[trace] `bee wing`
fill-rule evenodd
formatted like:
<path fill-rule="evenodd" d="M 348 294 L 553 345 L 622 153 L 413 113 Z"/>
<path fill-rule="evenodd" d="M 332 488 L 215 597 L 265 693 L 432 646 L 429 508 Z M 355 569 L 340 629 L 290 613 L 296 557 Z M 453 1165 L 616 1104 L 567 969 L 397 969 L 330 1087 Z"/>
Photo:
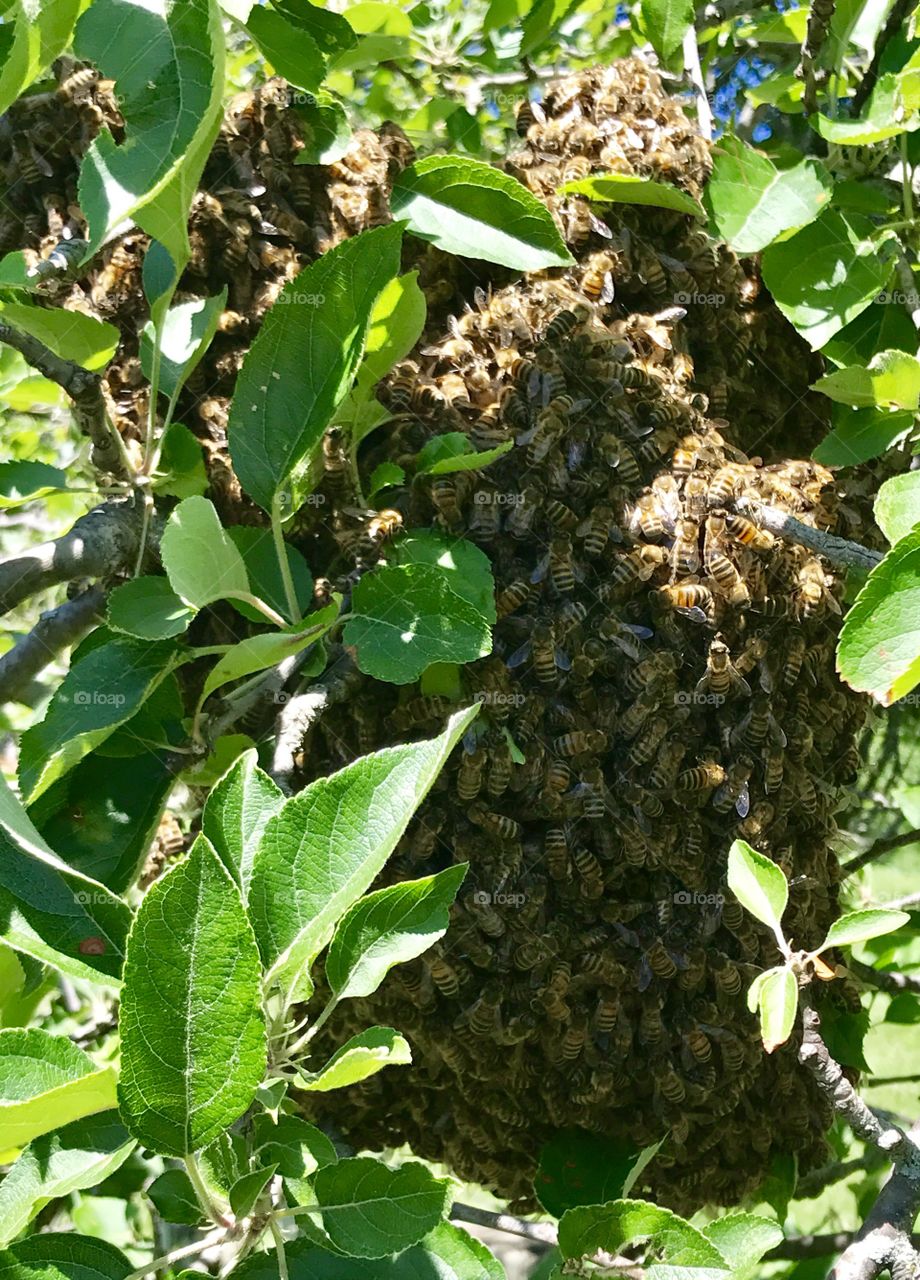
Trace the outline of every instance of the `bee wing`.
<path fill-rule="evenodd" d="M 506 661 L 506 667 L 509 669 L 514 669 L 523 664 L 529 656 L 531 651 L 531 641 L 529 638 L 521 647 L 508 657 Z"/>
<path fill-rule="evenodd" d="M 697 605 L 688 608 L 682 607 L 677 607 L 675 611 L 693 621 L 705 625 L 710 624 L 710 620 L 704 610 Z"/>
<path fill-rule="evenodd" d="M 751 690 L 750 686 L 743 676 L 736 672 L 733 672 L 732 681 L 736 691 L 745 696 L 751 696 Z"/>
<path fill-rule="evenodd" d="M 742 819 L 747 817 L 750 810 L 750 796 L 748 784 L 746 781 L 742 786 L 741 790 L 735 801 L 735 808 L 738 815 Z"/>
<path fill-rule="evenodd" d="M 532 585 L 540 582 L 546 577 L 550 562 L 550 557 L 548 553 L 538 564 L 531 574 L 529 580 Z"/>
<path fill-rule="evenodd" d="M 556 649 L 555 654 L 555 663 L 558 668 L 563 671 L 569 671 L 571 668 L 571 659 L 565 652 L 560 649 Z"/>
<path fill-rule="evenodd" d="M 603 304 L 608 304 L 614 300 L 615 292 L 613 278 L 610 272 L 606 272 L 603 285 L 599 300 Z"/>

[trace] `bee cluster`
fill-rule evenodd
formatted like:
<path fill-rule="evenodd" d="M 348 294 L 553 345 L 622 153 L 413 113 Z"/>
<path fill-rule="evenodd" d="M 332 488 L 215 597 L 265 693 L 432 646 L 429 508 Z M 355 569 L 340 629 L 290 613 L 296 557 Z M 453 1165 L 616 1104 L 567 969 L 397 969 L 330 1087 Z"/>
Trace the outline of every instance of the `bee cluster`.
<path fill-rule="evenodd" d="M 812 461 L 780 461 L 769 434 L 738 416 L 726 421 L 731 380 L 744 402 L 753 329 L 744 305 L 752 283 L 736 258 L 678 214 L 617 209 L 604 216 L 547 198 L 579 259 L 577 267 L 475 295 L 444 335 L 397 368 L 378 393 L 394 416 L 385 450 L 411 471 L 419 449 L 436 433 L 464 430 L 477 451 L 511 442 L 511 451 L 484 469 L 418 479 L 390 499 L 395 513 L 369 549 L 343 516 L 337 536 L 343 557 L 360 568 L 383 553 L 399 521 L 474 539 L 489 553 L 496 581 L 498 622 L 491 657 L 464 669 L 464 699 L 483 708 L 387 871 L 390 880 L 427 874 L 461 860 L 471 865 L 447 936 L 421 960 L 396 970 L 373 998 L 341 1008 L 336 1038 L 374 1022 L 400 1026 L 414 1047 L 413 1082 L 383 1073 L 350 1092 L 334 1115 L 337 1124 L 369 1146 L 404 1143 L 526 1206 L 539 1145 L 557 1128 L 575 1126 L 642 1145 L 669 1138 L 646 1173 L 651 1191 L 676 1208 L 735 1201 L 756 1186 L 777 1154 L 796 1151 L 804 1165 L 822 1158 L 830 1114 L 789 1048 L 767 1058 L 743 999 L 750 980 L 776 960 L 775 944 L 729 896 L 724 879 L 731 840 L 742 836 L 781 865 L 790 882 L 789 932 L 798 945 L 817 944 L 836 912 L 835 816 L 855 775 L 864 704 L 834 681 L 833 653 L 842 584 L 814 553 L 776 540 L 737 510 L 739 498 L 767 501 L 826 531 L 837 523 L 837 493 L 831 473 Z M 367 683 L 303 744 L 304 781 L 396 738 L 436 732 L 455 702 Z M 649 74 L 630 63 L 551 87 L 541 109 L 521 109 L 529 153 L 512 161 L 524 180 L 554 162 L 563 173 L 621 103 L 612 88 Z M 706 173 L 699 139 L 668 175 L 691 191 Z M 627 158 L 631 171 L 650 176 L 655 166 L 637 145 Z M 648 105 L 645 142 L 664 128 Z M 657 117 L 673 123 L 675 106 L 660 96 Z"/>
<path fill-rule="evenodd" d="M 384 1072 L 344 1096 L 334 1121 L 364 1146 L 403 1143 L 525 1203 L 540 1143 L 556 1128 L 576 1126 L 643 1144 L 670 1136 L 646 1174 L 651 1191 L 676 1207 L 736 1199 L 760 1179 L 777 1151 L 819 1160 L 830 1115 L 788 1049 L 765 1058 L 743 1000 L 750 977 L 775 961 L 775 947 L 725 892 L 726 849 L 739 834 L 775 859 L 791 879 L 790 931 L 799 945 L 817 942 L 835 913 L 834 815 L 852 775 L 863 704 L 834 683 L 832 659 L 841 585 L 817 557 L 774 541 L 737 511 L 737 499 L 755 495 L 823 529 L 837 523 L 839 485 L 816 463 L 785 461 L 788 440 L 824 426 L 809 404 L 810 357 L 761 290 L 756 273 L 681 212 L 617 205 L 601 213 L 581 197 L 556 194 L 563 181 L 611 171 L 666 180 L 697 196 L 709 170 L 708 150 L 644 64 L 630 60 L 548 84 L 542 103 L 523 103 L 508 169 L 548 204 L 578 264 L 508 284 L 508 273 L 465 272 L 435 250 L 411 250 L 429 301 L 429 325 L 417 349 L 379 388 L 393 420 L 362 449 L 362 473 L 386 456 L 411 473 L 419 450 L 437 433 L 464 431 L 477 451 L 510 442 L 513 450 L 483 470 L 440 475 L 390 490 L 389 512 L 362 512 L 340 431 L 324 439 L 322 501 L 305 509 L 294 528 L 323 591 L 347 589 L 405 527 L 433 527 L 478 541 L 493 561 L 498 614 L 493 655 L 464 671 L 464 698 L 484 705 L 385 874 L 395 880 L 468 860 L 471 868 L 444 942 L 418 962 L 398 968 L 373 998 L 341 1007 L 334 1040 L 375 1020 L 401 1027 L 413 1043 L 412 1081 Z M 332 165 L 296 165 L 307 135 L 288 88 L 275 80 L 231 102 L 189 219 L 192 254 L 178 298 L 229 291 L 216 339 L 181 397 L 178 415 L 203 440 L 214 499 L 226 524 L 262 518 L 241 494 L 226 455 L 226 413 L 236 375 L 263 315 L 293 272 L 342 238 L 388 218 L 388 190 L 412 149 L 396 127 L 357 131 L 344 157 Z M 105 377 L 114 417 L 128 442 L 139 438 L 145 403 L 136 336 L 146 316 L 139 273 L 146 239 L 135 233 L 115 242 L 86 278 L 64 285 L 63 303 L 118 323 L 124 340 Z M 302 783 L 391 741 L 436 732 L 455 703 L 364 679 L 303 744 Z M 63 182 L 102 118 L 117 133 L 121 123 L 110 87 L 84 68 L 59 67 L 59 86 L 29 108 L 35 122 L 66 108 L 82 131 L 68 159 L 43 138 L 34 147 Z M 47 222 L 13 229 L 45 261 L 61 235 Z M 41 208 L 51 176 L 22 178 L 20 209 Z M 92 117 L 62 88 L 75 73 L 94 102 Z M 0 163 L 24 145 L 10 128 L 0 135 Z M 67 187 L 68 232 L 79 237 L 84 225 Z"/>

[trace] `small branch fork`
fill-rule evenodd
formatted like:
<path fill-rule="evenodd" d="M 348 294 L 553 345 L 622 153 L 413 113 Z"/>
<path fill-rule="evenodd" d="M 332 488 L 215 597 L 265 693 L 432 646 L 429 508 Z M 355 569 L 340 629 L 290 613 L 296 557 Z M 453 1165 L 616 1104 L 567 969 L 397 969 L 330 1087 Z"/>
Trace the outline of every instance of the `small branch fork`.
<path fill-rule="evenodd" d="M 853 567 L 868 571 L 874 568 L 883 558 L 882 553 L 866 548 L 859 544 L 832 534 L 827 533 L 806 524 L 780 509 L 750 498 L 740 497 L 735 502 L 736 509 L 753 520 L 763 529 L 786 541 L 805 546 L 839 567 Z"/>
<path fill-rule="evenodd" d="M 920 842 L 920 830 L 912 830 L 880 838 L 862 852 L 843 863 L 840 869 L 842 878 L 847 878 L 889 852 Z M 885 905 L 892 909 L 897 905 L 906 905 L 890 903 Z M 916 899 L 911 898 L 904 901 L 909 902 Z"/>
<path fill-rule="evenodd" d="M 820 1034 L 820 1017 L 802 991 L 803 1036 L 798 1059 L 811 1073 L 819 1089 L 860 1139 L 878 1149 L 893 1165 L 893 1174 L 884 1186 L 861 1228 L 843 1250 L 827 1280 L 873 1280 L 887 1269 L 893 1277 L 913 1277 L 919 1261 L 910 1234 L 920 1203 L 920 1121 L 916 1122 L 907 1133 L 882 1121 L 862 1100 L 830 1053 Z"/>
<path fill-rule="evenodd" d="M 81 432 L 91 440 L 93 445 L 93 463 L 97 468 L 127 480 L 130 476 L 119 435 L 109 420 L 100 376 L 59 357 L 33 336 L 21 332 L 8 324 L 0 323 L 0 341 L 19 351 L 29 365 L 62 388 L 72 401 L 75 421 Z"/>
<path fill-rule="evenodd" d="M 59 539 L 32 547 L 0 562 L 0 614 L 7 612 L 26 599 L 50 587 L 85 577 L 92 578 L 105 577 L 132 564 L 140 545 L 142 514 L 140 506 L 129 500 L 104 503 L 80 518 L 68 532 Z"/>

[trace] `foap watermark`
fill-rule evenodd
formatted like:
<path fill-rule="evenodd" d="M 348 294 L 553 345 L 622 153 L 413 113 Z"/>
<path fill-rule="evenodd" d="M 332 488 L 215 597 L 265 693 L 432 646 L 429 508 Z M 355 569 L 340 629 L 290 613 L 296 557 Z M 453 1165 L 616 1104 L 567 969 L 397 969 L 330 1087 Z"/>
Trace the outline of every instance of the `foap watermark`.
<path fill-rule="evenodd" d="M 126 699 L 125 695 L 121 693 L 98 690 L 77 690 L 72 697 L 75 706 L 108 706 L 120 708 L 125 705 Z"/>
<path fill-rule="evenodd" d="M 725 703 L 726 699 L 724 695 L 711 692 L 685 690 L 676 692 L 673 696 L 673 705 L 678 706 L 703 707 L 718 707 Z"/>
<path fill-rule="evenodd" d="M 474 503 L 480 505 L 493 505 L 505 507 L 516 507 L 522 505 L 525 500 L 523 494 L 510 492 L 505 493 L 484 491 L 480 490 L 476 492 L 473 499 Z"/>
<path fill-rule="evenodd" d="M 505 907 L 520 908 L 526 900 L 526 895 L 522 893 L 515 893 L 500 891 L 492 893 L 485 890 L 477 890 L 472 895 L 472 902 L 475 907 Z"/>
<path fill-rule="evenodd" d="M 73 901 L 78 904 L 83 905 L 111 905 L 112 900 L 111 896 L 100 892 L 84 891 L 78 891 L 73 896 Z"/>
<path fill-rule="evenodd" d="M 503 693 L 495 691 L 480 690 L 473 694 L 473 700 L 478 703 L 489 706 L 520 708 L 527 702 L 527 695 L 520 693 Z"/>
<path fill-rule="evenodd" d="M 682 291 L 675 294 L 673 301 L 675 305 L 686 306 L 707 306 L 716 307 L 724 305 L 726 301 L 726 295 L 715 292 L 711 293 L 689 292 Z"/>
<path fill-rule="evenodd" d="M 684 906 L 707 907 L 724 907 L 725 899 L 724 895 L 717 893 L 708 893 L 686 890 L 678 890 L 672 896 L 673 905 Z"/>
<path fill-rule="evenodd" d="M 321 293 L 305 292 L 296 290 L 291 292 L 283 292 L 278 296 L 275 305 L 300 305 L 314 308 L 323 306 L 326 300 L 325 295 Z"/>
<path fill-rule="evenodd" d="M 877 304 L 886 305 L 897 305 L 913 310 L 920 309 L 920 294 L 914 291 L 894 289 L 882 291 L 873 299 Z"/>

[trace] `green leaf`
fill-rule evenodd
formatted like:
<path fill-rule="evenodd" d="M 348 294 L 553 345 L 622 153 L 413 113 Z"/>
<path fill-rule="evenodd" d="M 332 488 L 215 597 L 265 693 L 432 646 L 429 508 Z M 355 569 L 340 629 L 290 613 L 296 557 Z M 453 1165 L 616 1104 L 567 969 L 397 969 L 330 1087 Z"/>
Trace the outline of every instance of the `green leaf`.
<path fill-rule="evenodd" d="M 758 990 L 758 1006 L 761 1036 L 766 1054 L 771 1053 L 787 1041 L 794 1026 L 798 1000 L 798 989 L 795 976 L 790 968 L 785 967 L 768 970 Z"/>
<path fill-rule="evenodd" d="M 354 443 L 358 443 L 372 423 L 377 411 L 383 408 L 372 396 L 376 384 L 395 364 L 412 350 L 421 336 L 427 315 L 427 299 L 417 283 L 418 271 L 396 277 L 387 284 L 377 299 L 370 316 L 365 352 L 353 389 L 336 414 L 336 421 L 349 427 Z M 374 411 L 371 415 L 367 410 L 368 405 Z M 383 467 L 395 465 L 384 462 Z"/>
<path fill-rule="evenodd" d="M 19 778 L 22 793 L 27 802 L 32 802 L 55 781 L 108 738 L 118 726 L 128 721 L 172 669 L 175 659 L 175 649 L 169 642 L 149 643 L 125 636 L 114 636 L 87 652 L 78 654 L 68 673 L 53 695 L 42 720 L 29 728 L 21 738 Z"/>
<path fill-rule="evenodd" d="M 170 1169 L 156 1177 L 147 1189 L 147 1194 L 152 1202 L 160 1218 L 167 1222 L 191 1226 L 196 1226 L 201 1223 L 204 1213 L 188 1174 L 182 1169 Z"/>
<path fill-rule="evenodd" d="M 98 1112 L 110 1110 L 115 1104 L 115 1072 L 113 1067 L 97 1068 L 91 1058 L 64 1036 L 56 1036 L 36 1028 L 30 1030 L 0 1029 L 0 1152 L 24 1146 L 36 1137 Z"/>
<path fill-rule="evenodd" d="M 845 619 L 838 641 L 837 668 L 842 678 L 857 691 L 868 692 L 885 706 L 890 705 L 912 689 L 920 678 L 920 530 L 914 530 L 898 542 L 871 572 Z"/>
<path fill-rule="evenodd" d="M 256 750 L 251 749 L 243 752 L 211 790 L 205 803 L 202 818 L 202 832 L 208 838 L 227 869 L 241 889 L 243 900 L 247 900 L 254 856 L 267 823 L 284 805 L 285 795 L 269 776 L 258 767 Z"/>
<path fill-rule="evenodd" d="M 887 282 L 896 248 L 892 233 L 875 231 L 872 223 L 861 215 L 831 208 L 825 211 L 817 220 L 788 238 L 765 249 L 762 264 L 763 278 L 780 310 L 814 349 L 820 348 L 836 333 L 869 306 Z"/>
<path fill-rule="evenodd" d="M 824 346 L 821 353 L 839 367 L 855 363 L 867 364 L 878 351 L 899 350 L 913 355 L 917 349 L 917 333 L 900 299 L 903 295 L 893 290 L 887 290 L 880 293 L 874 302 Z"/>
<path fill-rule="evenodd" d="M 278 1165 L 269 1165 L 252 1171 L 241 1176 L 230 1189 L 229 1199 L 231 1209 L 237 1221 L 250 1214 L 276 1171 Z"/>
<path fill-rule="evenodd" d="M 208 298 L 198 298 L 178 304 L 165 313 L 160 339 L 159 390 L 169 398 L 174 397 L 207 352 L 216 331 L 221 314 L 226 306 L 227 286 L 219 294 Z M 157 338 L 153 322 L 149 321 L 142 330 L 139 353 L 143 372 L 148 379 L 152 379 Z"/>
<path fill-rule="evenodd" d="M 514 446 L 514 441 L 509 441 L 489 450 L 478 452 L 474 450 L 467 434 L 463 432 L 451 432 L 435 436 L 426 443 L 418 454 L 415 471 L 419 475 L 426 474 L 437 475 L 460 471 L 481 469 L 510 451 Z"/>
<path fill-rule="evenodd" d="M 161 541 L 161 558 L 172 588 L 181 599 L 197 610 L 219 599 L 249 592 L 249 581 L 244 561 L 233 541 L 222 527 L 216 511 L 210 500 L 202 497 L 191 497 L 180 502 L 169 517 Z"/>
<path fill-rule="evenodd" d="M 351 1037 L 318 1072 L 301 1072 L 296 1081 L 297 1088 L 307 1092 L 327 1092 L 356 1084 L 390 1065 L 406 1065 L 412 1062 L 411 1051 L 405 1038 L 393 1029 L 386 1027 L 373 1027 Z"/>
<path fill-rule="evenodd" d="M 770 975 L 783 972 L 783 966 L 778 966 L 757 974 L 749 986 L 746 998 L 747 1007 L 750 1012 L 756 1012 L 759 1003 L 760 991 L 764 983 Z"/>
<path fill-rule="evenodd" d="M 351 385 L 364 349 L 366 329 L 377 297 L 398 272 L 402 228 L 392 225 L 371 230 L 346 240 L 320 257 L 286 285 L 269 312 L 244 361 L 232 403 L 229 422 L 229 443 L 235 471 L 248 494 L 267 512 L 295 469 L 315 451 L 333 414 Z"/>
<path fill-rule="evenodd" d="M 392 562 L 365 574 L 353 589 L 352 614 L 344 627 L 344 642 L 357 650 L 357 666 L 366 674 L 397 684 L 412 683 L 434 662 L 463 664 L 487 655 L 492 648 L 491 627 L 495 620 L 493 579 L 487 555 L 469 542 L 426 533 L 402 538 L 392 551 Z"/>
<path fill-rule="evenodd" d="M 203 495 L 209 486 L 209 482 L 203 459 L 201 444 L 191 431 L 181 423 L 172 422 L 163 437 L 158 468 L 153 477 L 152 489 L 157 493 L 182 499 Z"/>
<path fill-rule="evenodd" d="M 561 1217 L 565 1211 L 579 1205 L 598 1205 L 628 1195 L 642 1171 L 658 1151 L 662 1142 L 639 1150 L 630 1144 L 573 1128 L 559 1132 L 543 1145 L 533 1186 L 543 1207 L 555 1217 Z"/>
<path fill-rule="evenodd" d="M 874 519 L 889 542 L 894 544 L 909 533 L 920 520 L 920 472 L 911 472 L 891 477 L 880 486 L 874 503 Z"/>
<path fill-rule="evenodd" d="M 913 426 L 913 415 L 905 412 L 894 413 L 872 409 L 858 411 L 844 410 L 835 419 L 837 424 L 814 451 L 815 460 L 827 466 L 853 466 L 878 456 L 906 438 Z"/>
<path fill-rule="evenodd" d="M 237 888 L 206 838 L 200 835 L 186 858 L 152 886 L 141 904 L 128 942 L 120 1016 L 122 1066 L 118 1093 L 121 1116 L 135 1137 L 154 1152 L 183 1157 L 204 1147 L 246 1111 L 264 1074 L 267 1042 L 262 1018 L 260 972 L 257 947 Z"/>
<path fill-rule="evenodd" d="M 147 576 L 132 579 L 116 588 L 109 597 L 107 610 L 109 626 L 115 631 L 150 640 L 164 639 L 182 634 L 196 615 L 196 610 L 186 605 L 173 591 L 167 578 L 158 576 Z"/>
<path fill-rule="evenodd" d="M 338 1156 L 332 1141 L 318 1128 L 297 1116 L 280 1115 L 276 1124 L 265 1114 L 255 1116 L 254 1129 L 253 1156 L 262 1163 L 274 1162 L 284 1179 L 286 1188 L 298 1204 L 303 1193 L 308 1203 L 313 1200 L 307 1181 L 320 1167 L 337 1162 Z"/>
<path fill-rule="evenodd" d="M 326 65 L 319 47 L 308 33 L 293 26 L 281 13 L 262 5 L 253 5 L 245 29 L 275 71 L 290 83 L 306 90 L 317 89 L 324 78 Z"/>
<path fill-rule="evenodd" d="M 317 165 L 334 163 L 344 155 L 350 143 L 352 134 L 347 115 L 342 103 L 332 94 L 319 88 L 306 104 L 295 104 L 304 145 L 295 157 L 295 164 Z"/>
<path fill-rule="evenodd" d="M 737 36 L 745 41 L 751 39 L 758 43 L 801 45 L 805 38 L 808 15 L 808 9 L 802 9 L 759 15 L 737 27 Z"/>
<path fill-rule="evenodd" d="M 780 1243 L 784 1237 L 782 1228 L 776 1223 L 751 1213 L 735 1212 L 713 1221 L 704 1228 L 704 1233 L 729 1263 L 733 1273 L 745 1271 L 755 1266 L 765 1254 Z"/>
<path fill-rule="evenodd" d="M 821 951 L 832 946 L 847 946 L 895 931 L 910 921 L 910 915 L 903 911 L 878 908 L 853 911 L 842 916 L 832 923 L 823 943 L 817 950 Z"/>
<path fill-rule="evenodd" d="M 673 185 L 628 174 L 611 173 L 598 175 L 565 183 L 560 189 L 561 193 L 580 194 L 595 202 L 606 204 L 623 203 L 670 209 L 705 220 L 707 213 L 699 201 Z"/>
<path fill-rule="evenodd" d="M 729 1269 L 728 1263 L 716 1247 L 697 1229 L 671 1211 L 645 1201 L 623 1199 L 600 1205 L 572 1208 L 565 1213 L 559 1223 L 559 1246 L 564 1258 L 575 1259 L 592 1255 L 600 1250 L 616 1255 L 624 1245 L 641 1238 L 648 1238 L 662 1262 L 673 1268 L 691 1268 L 694 1280 L 719 1280 Z M 667 1273 L 654 1262 L 646 1271 L 651 1280 L 662 1280 Z"/>
<path fill-rule="evenodd" d="M 0 72 L 0 113 L 5 113 L 7 109 L 22 93 L 66 48 L 70 41 L 74 25 L 81 8 L 81 0 L 17 0 L 4 8 L 4 28 L 12 24 L 12 33 L 0 46 L 3 57 Z"/>
<path fill-rule="evenodd" d="M 410 1161 L 395 1170 L 372 1158 L 356 1157 L 325 1166 L 318 1171 L 313 1182 L 316 1201 L 321 1210 L 321 1224 L 334 1247 L 353 1257 L 378 1258 L 404 1250 L 420 1241 L 447 1214 L 451 1201 L 451 1188 L 448 1179 L 436 1179 L 425 1166 Z"/>
<path fill-rule="evenodd" d="M 138 755 L 114 758 L 92 753 L 47 791 L 29 810 L 29 816 L 47 843 L 71 869 L 99 881 L 120 895 L 134 882 L 155 835 L 166 799 L 176 779 L 164 759 L 165 751 L 154 754 L 145 750 Z M 106 749 L 115 741 L 115 734 L 105 745 Z"/>
<path fill-rule="evenodd" d="M 234 526 L 226 531 L 243 558 L 252 592 L 290 622 L 294 621 L 289 615 L 285 589 L 273 540 L 269 531 L 249 526 Z M 306 561 L 300 551 L 289 543 L 285 543 L 286 555 L 302 617 L 313 606 L 313 579 Z M 234 608 L 249 620 L 264 625 L 265 616 L 244 601 L 233 601 Z"/>
<path fill-rule="evenodd" d="M 394 218 L 405 221 L 410 232 L 452 254 L 481 259 L 521 271 L 535 271 L 554 266 L 567 266 L 573 261 L 546 206 L 515 179 L 478 160 L 447 156 L 429 156 L 401 171 L 394 183 L 390 206 Z"/>
<path fill-rule="evenodd" d="M 123 947 L 132 916 L 127 906 L 104 886 L 66 865 L 51 851 L 4 780 L 0 778 L 0 914 L 2 939 L 11 947 L 76 978 L 93 981 L 103 975 L 107 985 L 117 985 L 123 958 Z"/>
<path fill-rule="evenodd" d="M 505 1280 L 505 1269 L 480 1242 L 461 1229 L 447 1222 L 441 1222 L 418 1243 L 396 1256 L 368 1259 L 342 1256 L 316 1247 L 310 1239 L 296 1239 L 285 1246 L 290 1280 Z M 251 1255 L 232 1274 L 234 1280 L 278 1280 L 278 1263 L 274 1250 L 264 1253 Z"/>
<path fill-rule="evenodd" d="M 386 749 L 360 759 L 334 775 L 316 780 L 285 804 L 280 813 L 269 820 L 255 857 L 248 903 L 269 979 L 292 978 L 302 971 L 328 942 L 340 917 L 369 887 L 402 836 L 411 817 L 434 782 L 448 756 L 479 710 L 477 705 L 453 716 L 443 734 L 434 739 Z"/>
<path fill-rule="evenodd" d="M 872 1072 L 865 1058 L 864 1043 L 870 1028 L 869 1010 L 865 1009 L 854 1012 L 848 1011 L 828 1001 L 823 1004 L 821 1012 L 821 1033 L 833 1061 L 860 1071 Z M 889 1004 L 885 1021 L 889 1020 L 895 1001 Z"/>
<path fill-rule="evenodd" d="M 333 57 L 357 45 L 356 36 L 346 18 L 339 14 L 322 8 L 306 0 L 273 0 L 274 8 L 282 14 L 297 28 L 307 33 L 318 46 L 326 57 Z"/>
<path fill-rule="evenodd" d="M 390 462 L 382 462 L 376 466 L 370 477 L 368 492 L 368 499 L 372 501 L 384 488 L 398 486 L 404 483 L 406 474 L 403 468 Z"/>
<path fill-rule="evenodd" d="M 806 225 L 815 219 L 830 200 L 834 182 L 823 164 L 811 156 L 788 168 L 779 169 L 768 156 L 747 145 L 740 139 L 730 136 L 720 140 L 713 157 L 713 172 L 705 191 L 705 202 L 720 235 L 740 254 L 756 253 L 770 244 L 783 232 Z"/>
<path fill-rule="evenodd" d="M 918 127 L 919 122 L 916 117 L 906 117 L 900 77 L 894 74 L 886 74 L 879 77 L 863 113 L 858 119 L 831 119 L 819 113 L 812 121 L 813 127 L 827 141 L 843 146 L 872 145 Z"/>
<path fill-rule="evenodd" d="M 103 76 L 115 80 L 121 110 L 126 122 L 126 139 L 120 146 L 106 129 L 96 137 L 82 161 L 78 201 L 87 218 L 93 247 L 101 246 L 125 221 L 133 221 L 165 248 L 175 264 L 185 264 L 190 254 L 187 231 L 188 211 L 221 120 L 224 83 L 224 42 L 217 0 L 153 0 L 143 5 L 131 0 L 94 0 L 77 25 L 74 44 L 77 57 L 94 62 Z"/>
<path fill-rule="evenodd" d="M 333 993 L 339 1000 L 370 995 L 375 992 L 393 965 L 415 959 L 446 933 L 449 923 L 449 911 L 469 866 L 464 863 L 418 880 L 402 882 L 367 895 L 356 903 L 340 920 L 325 960 L 325 976 Z"/>
<path fill-rule="evenodd" d="M 11 326 L 36 338 L 57 356 L 92 371 L 102 369 L 114 355 L 120 336 L 117 328 L 82 312 L 67 310 L 62 307 L 42 307 L 26 303 L 0 302 L 0 317 Z"/>
<path fill-rule="evenodd" d="M 36 1137 L 14 1163 L 0 1185 L 0 1246 L 4 1246 L 17 1237 L 45 1206 L 74 1192 L 98 1185 L 118 1169 L 132 1152 L 136 1144 L 118 1119 L 117 1112 L 112 1110 L 77 1120 L 55 1132 Z"/>
<path fill-rule="evenodd" d="M 12 508 L 45 496 L 50 493 L 68 488 L 68 477 L 66 472 L 44 463 L 22 460 L 0 462 L 0 509 Z"/>
<path fill-rule="evenodd" d="M 65 1233 L 42 1233 L 25 1238 L 0 1252 L 0 1279 L 5 1280 L 125 1280 L 134 1270 L 133 1263 L 116 1247 L 104 1240 L 69 1232 Z"/>
<path fill-rule="evenodd" d="M 812 388 L 839 402 L 857 407 L 882 407 L 916 412 L 920 403 L 920 362 L 914 356 L 898 350 L 879 351 L 870 361 L 868 367 L 850 366 L 825 375 L 812 384 Z"/>
<path fill-rule="evenodd" d="M 332 604 L 305 619 L 297 632 L 267 632 L 246 638 L 230 648 L 215 664 L 206 678 L 201 695 L 202 702 L 222 685 L 276 665 L 313 644 L 335 623 L 338 613 L 338 604 Z"/>
<path fill-rule="evenodd" d="M 756 851 L 743 840 L 735 840 L 729 851 L 727 880 L 729 888 L 744 908 L 773 931 L 779 939 L 782 935 L 781 919 L 788 901 L 788 883 L 782 870 L 775 862 Z"/>
<path fill-rule="evenodd" d="M 656 52 L 663 61 L 667 62 L 681 46 L 685 35 L 694 20 L 694 11 L 692 0 L 641 0 L 640 8 L 644 27 Z"/>

